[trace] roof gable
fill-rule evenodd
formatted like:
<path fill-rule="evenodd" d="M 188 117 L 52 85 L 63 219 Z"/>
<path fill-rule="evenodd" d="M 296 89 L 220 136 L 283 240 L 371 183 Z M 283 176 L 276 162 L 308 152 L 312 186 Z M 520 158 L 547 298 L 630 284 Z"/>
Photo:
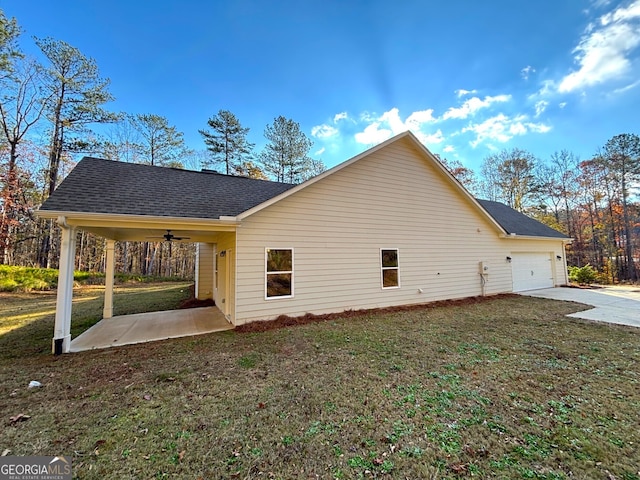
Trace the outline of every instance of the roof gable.
<path fill-rule="evenodd" d="M 497 231 L 503 234 L 506 233 L 504 229 L 478 202 L 446 168 L 442 164 L 410 131 L 405 131 L 332 168 L 262 203 L 238 215 L 238 220 L 241 220 L 262 210 L 324 179 L 329 176 L 339 174 L 340 171 L 364 159 L 394 143 L 405 140 L 409 142 L 418 152 L 420 156 L 442 174 L 442 178 L 452 186 L 456 192 L 468 201 L 476 211 L 480 215 L 492 224 Z"/>
<path fill-rule="evenodd" d="M 121 162 L 89 157 L 84 157 L 39 209 L 44 212 L 73 212 L 213 219 L 217 219 L 223 216 L 235 216 L 293 187 L 295 185 L 220 174 L 213 172 L 202 172 Z"/>

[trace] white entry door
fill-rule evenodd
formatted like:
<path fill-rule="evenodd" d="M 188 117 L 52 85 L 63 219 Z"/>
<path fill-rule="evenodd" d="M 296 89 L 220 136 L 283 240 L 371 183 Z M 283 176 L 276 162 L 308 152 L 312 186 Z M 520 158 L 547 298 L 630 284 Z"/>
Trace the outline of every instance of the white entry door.
<path fill-rule="evenodd" d="M 512 269 L 513 291 L 515 292 L 554 287 L 553 272 L 550 253 L 511 253 L 512 261 L 511 260 Z"/>

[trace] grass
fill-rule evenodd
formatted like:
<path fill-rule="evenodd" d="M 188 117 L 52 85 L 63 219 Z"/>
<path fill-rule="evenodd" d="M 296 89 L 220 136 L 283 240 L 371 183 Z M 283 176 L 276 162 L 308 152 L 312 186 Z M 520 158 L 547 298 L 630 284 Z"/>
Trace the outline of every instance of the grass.
<path fill-rule="evenodd" d="M 12 455 L 72 454 L 77 478 L 319 478 L 336 479 L 378 478 L 401 479 L 513 478 L 538 479 L 603 478 L 640 479 L 640 395 L 640 331 L 629 327 L 611 326 L 568 319 L 563 315 L 578 310 L 576 304 L 513 296 L 465 306 L 448 306 L 398 313 L 373 314 L 257 333 L 230 332 L 54 357 L 47 354 L 51 335 L 50 312 L 0 336 L 0 449 L 10 449 Z M 164 291 L 130 290 L 115 298 L 158 299 L 164 298 Z M 31 345 L 29 350 L 7 354 L 8 345 Z M 9 418 L 22 412 L 31 418 L 11 425 Z M 43 382 L 41 389 L 27 389 L 30 379 Z M 5 295 L 0 300 L 0 317 L 6 317 Z M 79 306 L 98 301 L 78 295 Z M 31 333 L 42 330 L 42 338 Z"/>
<path fill-rule="evenodd" d="M 0 292 L 21 292 L 48 291 L 56 288 L 58 280 L 58 269 L 52 269 L 16 266 L 0 265 Z M 165 277 L 147 276 L 119 273 L 115 273 L 115 281 L 119 284 L 130 283 L 173 282 L 182 281 L 184 280 L 176 277 Z M 104 273 L 96 272 L 74 271 L 74 282 L 78 285 L 87 285 L 104 284 Z"/>
<path fill-rule="evenodd" d="M 56 291 L 39 291 L 28 293 L 15 293 L 0 292 L 0 363 L 4 359 L 20 359 L 50 353 L 53 333 L 56 302 Z M 114 291 L 114 315 L 120 315 L 172 309 L 190 296 L 190 284 L 183 282 L 176 283 L 146 284 L 130 284 L 117 286 Z M 85 286 L 74 289 L 74 298 L 71 333 L 74 338 L 101 319 L 104 296 L 104 286 Z"/>

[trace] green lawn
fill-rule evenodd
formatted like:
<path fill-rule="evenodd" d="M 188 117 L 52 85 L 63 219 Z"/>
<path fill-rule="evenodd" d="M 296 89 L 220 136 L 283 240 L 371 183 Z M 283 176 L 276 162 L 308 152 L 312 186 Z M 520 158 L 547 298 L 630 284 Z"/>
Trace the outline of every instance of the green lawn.
<path fill-rule="evenodd" d="M 571 320 L 563 316 L 578 309 L 576 304 L 513 296 L 467 305 L 442 306 L 405 312 L 373 314 L 256 333 L 229 332 L 55 357 L 49 355 L 52 329 L 52 297 L 32 293 L 11 304 L 12 294 L 1 294 L 0 309 L 0 404 L 3 426 L 0 430 L 0 450 L 10 449 L 12 455 L 72 455 L 77 478 L 256 478 L 273 479 L 344 478 L 442 479 L 447 478 L 640 479 L 640 330 Z M 149 285 L 118 291 L 115 305 L 167 305 L 166 299 L 178 304 L 184 285 Z M 76 323 L 99 316 L 101 302 L 98 291 L 77 294 Z M 30 311 L 13 330 L 4 326 L 20 304 Z M 10 418 L 21 413 L 31 417 L 12 425 Z M 30 379 L 44 383 L 41 389 L 27 389 Z M 44 315 L 33 314 L 38 304 Z"/>

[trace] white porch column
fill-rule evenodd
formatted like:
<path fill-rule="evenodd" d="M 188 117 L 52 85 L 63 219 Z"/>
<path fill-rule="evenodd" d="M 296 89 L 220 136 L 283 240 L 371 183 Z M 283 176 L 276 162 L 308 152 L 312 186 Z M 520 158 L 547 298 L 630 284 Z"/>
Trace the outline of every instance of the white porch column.
<path fill-rule="evenodd" d="M 73 286 L 76 242 L 76 229 L 67 225 L 65 217 L 58 217 L 58 223 L 61 228 L 61 246 L 59 266 L 59 276 L 58 281 L 54 336 L 52 344 L 52 350 L 54 354 L 68 353 L 70 348 L 71 336 L 70 332 L 73 294 Z"/>
<path fill-rule="evenodd" d="M 194 290 L 195 298 L 200 298 L 200 292 L 201 284 L 199 276 L 200 274 L 200 250 L 202 243 L 197 243 L 196 246 L 195 270 L 195 283 Z"/>
<path fill-rule="evenodd" d="M 106 253 L 105 276 L 105 292 L 103 312 L 103 319 L 113 318 L 113 296 L 114 284 L 115 262 L 114 247 L 115 249 L 115 241 L 107 238 L 106 243 Z"/>

